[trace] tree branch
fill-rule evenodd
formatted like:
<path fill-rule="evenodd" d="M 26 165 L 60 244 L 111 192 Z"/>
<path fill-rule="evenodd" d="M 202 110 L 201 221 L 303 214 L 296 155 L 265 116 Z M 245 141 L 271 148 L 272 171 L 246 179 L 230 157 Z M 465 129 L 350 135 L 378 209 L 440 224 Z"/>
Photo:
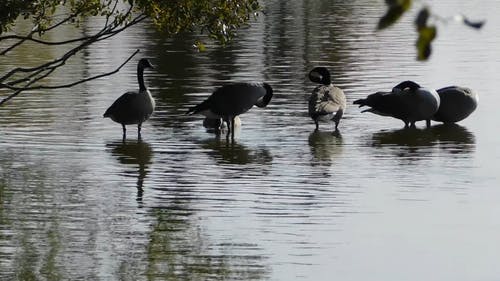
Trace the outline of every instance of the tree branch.
<path fill-rule="evenodd" d="M 127 58 L 122 64 L 112 71 L 104 73 L 76 81 L 71 83 L 58 85 L 54 86 L 45 86 L 43 85 L 39 86 L 29 87 L 30 85 L 43 78 L 51 74 L 56 68 L 49 69 L 46 73 L 42 75 L 40 79 L 36 80 L 29 81 L 27 85 L 21 88 L 15 87 L 10 86 L 5 84 L 0 84 L 0 86 L 13 90 L 15 90 L 15 92 L 4 98 L 0 102 L 0 106 L 6 102 L 20 94 L 22 91 L 31 90 L 48 89 L 52 89 L 69 88 L 74 86 L 80 84 L 93 80 L 112 75 L 120 71 L 139 51 L 138 48 L 134 53 Z"/>

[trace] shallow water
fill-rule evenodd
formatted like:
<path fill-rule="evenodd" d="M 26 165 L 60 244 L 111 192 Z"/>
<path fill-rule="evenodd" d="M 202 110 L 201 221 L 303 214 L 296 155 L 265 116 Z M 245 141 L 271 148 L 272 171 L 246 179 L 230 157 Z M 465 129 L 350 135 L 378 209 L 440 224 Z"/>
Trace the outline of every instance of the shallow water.
<path fill-rule="evenodd" d="M 210 45 L 207 52 L 199 53 L 191 47 L 194 37 L 165 38 L 146 24 L 90 48 L 70 62 L 70 67 L 52 78 L 56 84 L 114 69 L 138 47 L 141 53 L 118 74 L 69 89 L 25 93 L 0 108 L 0 273 L 1 279 L 80 280 L 208 280 L 212 279 L 247 280 L 476 280 L 494 280 L 500 276 L 498 238 L 500 234 L 499 173 L 500 155 L 496 121 L 500 116 L 494 105 L 500 101 L 495 89 L 498 84 L 500 21 L 495 12 L 499 6 L 495 1 L 482 1 L 480 6 L 470 1 L 432 1 L 431 9 L 444 16 L 465 12 L 473 19 L 489 19 L 480 32 L 455 23 L 441 24 L 430 61 L 416 62 L 412 16 L 405 16 L 400 23 L 383 32 L 373 32 L 377 21 L 384 11 L 383 2 L 311 1 L 267 1 L 265 11 L 227 49 Z M 336 135 L 332 133 L 333 124 L 321 124 L 319 133 L 307 115 L 307 97 L 315 86 L 307 80 L 307 72 L 317 64 L 329 67 L 335 84 L 344 89 L 349 102 L 379 90 L 387 90 L 400 81 L 410 79 L 433 89 L 455 84 L 472 88 L 480 94 L 480 106 L 469 118 L 451 127 L 436 123 L 428 130 L 422 121 L 415 130 L 403 130 L 403 122 L 366 113 L 350 105 Z M 255 108 L 242 116 L 242 124 L 233 143 L 204 130 L 201 116 L 184 116 L 187 108 L 201 101 L 218 86 L 233 81 L 267 81 L 276 91 L 268 108 Z M 121 141 L 121 126 L 101 117 L 105 110 L 121 93 L 136 88 L 135 63 L 138 57 L 149 57 L 157 69 L 145 72 L 146 82 L 157 102 L 156 113 L 143 127 L 143 141 L 138 141 L 132 125 L 126 142 Z M 61 49 L 25 47 L 10 57 L 0 58 L 1 72 L 18 61 L 27 64 L 61 53 Z M 86 30 L 98 29 L 98 22 L 89 22 Z M 77 32 L 68 28 L 67 35 Z"/>

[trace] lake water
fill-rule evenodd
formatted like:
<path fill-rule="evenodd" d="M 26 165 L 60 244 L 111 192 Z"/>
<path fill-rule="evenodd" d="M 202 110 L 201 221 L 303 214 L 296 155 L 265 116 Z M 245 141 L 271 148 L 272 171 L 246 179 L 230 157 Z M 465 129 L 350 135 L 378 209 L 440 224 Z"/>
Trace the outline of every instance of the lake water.
<path fill-rule="evenodd" d="M 209 43 L 207 52 L 198 53 L 192 46 L 195 37 L 187 36 L 168 39 L 146 24 L 133 28 L 115 38 L 90 47 L 69 62 L 69 66 L 52 77 L 48 84 L 67 82 L 114 69 L 138 48 L 142 51 L 118 74 L 68 89 L 26 92 L 0 108 L 0 280 L 429 280 L 498 280 L 500 276 L 500 188 L 500 139 L 498 133 L 498 70 L 500 66 L 500 22 L 498 1 L 430 1 L 431 10 L 444 17 L 465 12 L 471 19 L 487 19 L 486 25 L 478 31 L 457 23 L 438 23 L 438 33 L 429 62 L 416 62 L 413 20 L 419 4 L 394 27 L 375 33 L 376 22 L 386 9 L 382 1 L 275 1 L 266 1 L 265 10 L 229 47 L 221 48 Z M 363 112 L 351 104 L 339 126 L 340 135 L 332 134 L 333 124 L 320 124 L 320 132 L 314 132 L 314 124 L 307 114 L 307 99 L 315 85 L 307 80 L 307 72 L 318 64 L 330 68 L 334 83 L 345 90 L 349 105 L 354 100 L 409 79 L 433 89 L 456 84 L 474 89 L 480 96 L 480 106 L 469 118 L 450 128 L 436 123 L 429 129 L 420 121 L 417 130 L 402 130 L 403 122 Z M 236 81 L 267 81 L 276 92 L 268 108 L 255 108 L 241 116 L 242 124 L 233 143 L 205 131 L 201 116 L 184 116 L 186 109 L 204 100 L 217 86 Z M 124 91 L 136 89 L 136 63 L 139 57 L 149 57 L 157 69 L 146 71 L 146 82 L 157 102 L 156 112 L 143 126 L 143 141 L 138 141 L 132 125 L 126 143 L 122 143 L 120 125 L 102 117 L 104 110 Z M 28 45 L 0 60 L 1 72 L 16 64 L 29 65 L 61 54 L 61 49 Z M 58 39 L 79 34 L 69 27 L 47 39 Z M 99 21 L 86 23 L 84 33 L 99 28 Z"/>

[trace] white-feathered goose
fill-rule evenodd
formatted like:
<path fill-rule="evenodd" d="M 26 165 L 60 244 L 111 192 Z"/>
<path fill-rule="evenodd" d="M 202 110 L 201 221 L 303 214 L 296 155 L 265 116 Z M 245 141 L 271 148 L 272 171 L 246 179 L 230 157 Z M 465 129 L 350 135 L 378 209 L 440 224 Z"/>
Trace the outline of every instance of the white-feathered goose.
<path fill-rule="evenodd" d="M 123 133 L 123 141 L 126 137 L 126 125 L 138 124 L 138 138 L 141 139 L 141 127 L 142 123 L 149 119 L 155 108 L 155 102 L 149 91 L 144 83 L 143 74 L 145 68 L 153 68 L 149 60 L 144 58 L 139 60 L 137 68 L 137 75 L 139 86 L 139 91 L 133 91 L 127 92 L 118 98 L 106 111 L 103 116 L 111 118 L 114 121 L 122 125 Z"/>
<path fill-rule="evenodd" d="M 204 101 L 198 105 L 189 109 L 186 114 L 193 114 L 198 113 L 212 119 L 223 119 L 228 125 L 228 131 L 227 138 L 231 133 L 231 137 L 234 138 L 235 117 L 246 112 L 255 105 L 259 107 L 266 107 L 272 99 L 273 93 L 272 87 L 266 83 L 233 83 L 221 87 L 217 89 Z"/>
<path fill-rule="evenodd" d="M 309 79 L 313 82 L 322 84 L 316 87 L 309 98 L 308 111 L 310 117 L 314 120 L 317 131 L 319 128 L 319 120 L 332 120 L 335 124 L 335 129 L 337 132 L 339 123 L 346 108 L 346 98 L 344 92 L 339 88 L 335 86 L 331 83 L 331 77 L 329 71 L 324 67 L 315 67 L 309 74 Z"/>
<path fill-rule="evenodd" d="M 415 122 L 423 120 L 426 120 L 427 127 L 430 127 L 430 120 L 438 110 L 440 104 L 440 100 L 439 96 L 435 90 L 422 88 L 416 83 L 412 81 L 404 81 L 393 88 L 392 92 L 379 92 L 369 95 L 364 99 L 359 99 L 353 102 L 361 107 L 366 106 L 371 107 L 361 112 L 370 112 L 384 116 L 390 116 L 401 120 L 405 123 L 405 127 L 411 126 L 415 128 Z"/>

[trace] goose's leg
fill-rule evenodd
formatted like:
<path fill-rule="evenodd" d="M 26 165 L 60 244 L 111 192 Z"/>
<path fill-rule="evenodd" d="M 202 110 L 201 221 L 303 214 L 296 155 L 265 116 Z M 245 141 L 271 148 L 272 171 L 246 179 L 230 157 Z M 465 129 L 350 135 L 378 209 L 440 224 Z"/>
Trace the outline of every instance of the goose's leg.
<path fill-rule="evenodd" d="M 415 122 L 411 122 L 410 128 L 411 127 L 412 128 L 416 128 Z"/>
<path fill-rule="evenodd" d="M 124 142 L 126 138 L 126 129 L 125 124 L 122 124 L 122 133 L 123 131 L 122 138 Z"/>
<path fill-rule="evenodd" d="M 229 140 L 229 136 L 231 132 L 230 122 L 229 118 L 224 118 L 223 120 L 226 122 L 227 126 L 226 140 Z"/>
<path fill-rule="evenodd" d="M 403 121 L 405 125 L 404 129 L 405 128 L 409 128 L 409 122 L 404 120 Z"/>
<path fill-rule="evenodd" d="M 426 123 L 427 128 L 430 128 L 431 126 L 431 121 L 432 120 L 428 119 L 427 118 Z"/>
<path fill-rule="evenodd" d="M 339 121 L 337 120 L 335 120 L 335 130 L 337 133 L 338 129 Z"/>
<path fill-rule="evenodd" d="M 315 124 L 316 128 L 315 129 L 316 131 L 319 130 L 319 124 L 317 119 L 314 119 Z"/>
<path fill-rule="evenodd" d="M 138 138 L 140 141 L 141 137 L 141 133 L 142 123 L 139 123 L 138 126 Z"/>
<path fill-rule="evenodd" d="M 232 141 L 234 141 L 234 137 L 235 125 L 235 119 L 234 115 L 231 119 L 231 137 Z"/>

